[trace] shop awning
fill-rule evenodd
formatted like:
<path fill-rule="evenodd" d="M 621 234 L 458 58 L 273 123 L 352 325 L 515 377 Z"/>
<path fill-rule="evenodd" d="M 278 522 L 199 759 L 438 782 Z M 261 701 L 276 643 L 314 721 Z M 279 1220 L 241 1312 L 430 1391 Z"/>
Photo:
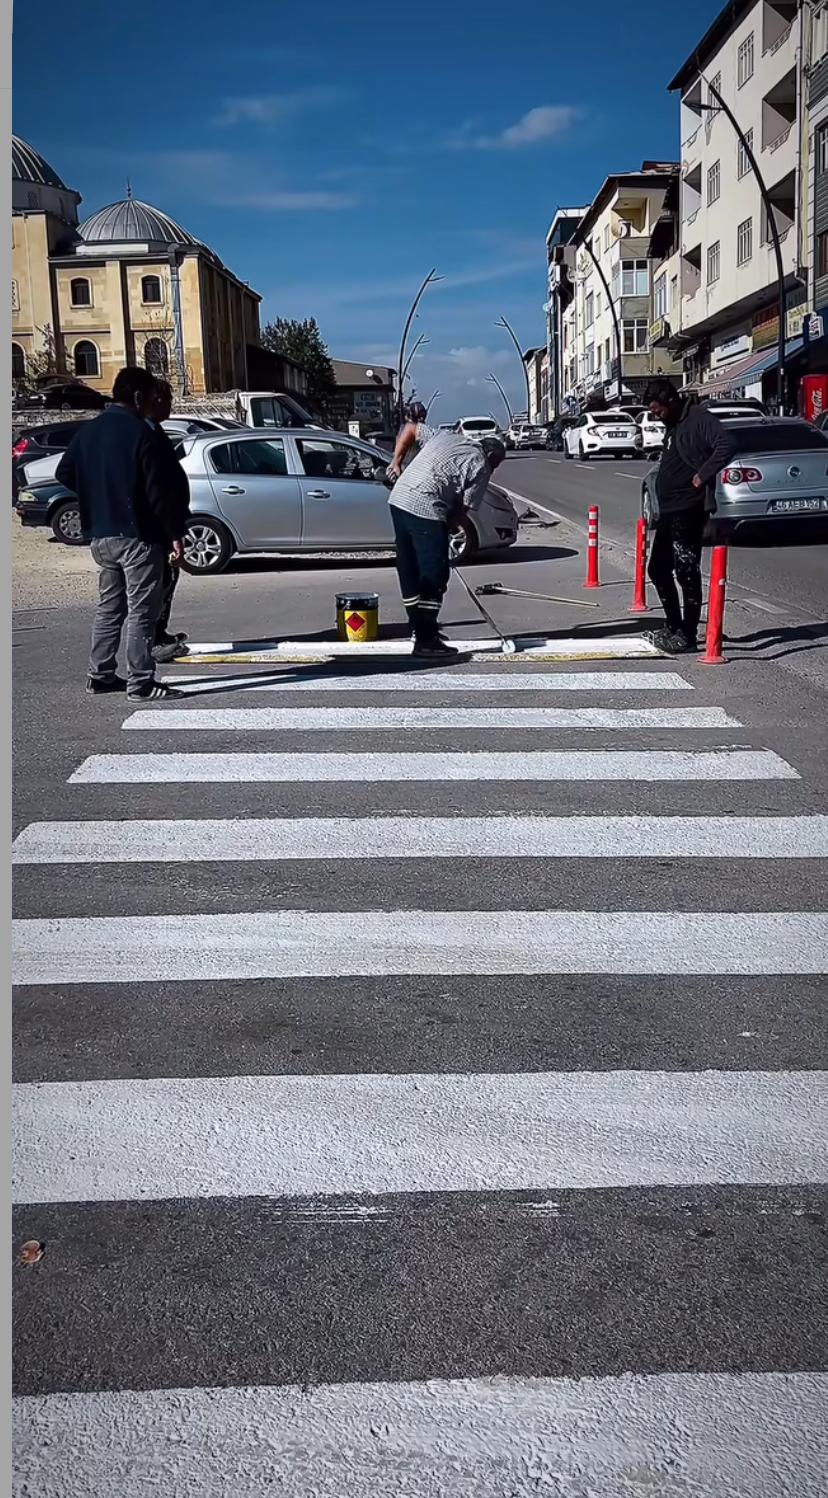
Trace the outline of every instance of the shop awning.
<path fill-rule="evenodd" d="M 778 360 L 778 348 L 774 346 L 748 356 L 717 372 L 715 377 L 698 386 L 700 393 L 710 396 L 724 394 L 756 382 L 766 371 L 776 367 Z M 804 339 L 800 337 L 788 341 L 785 350 L 786 363 L 804 348 Z"/>

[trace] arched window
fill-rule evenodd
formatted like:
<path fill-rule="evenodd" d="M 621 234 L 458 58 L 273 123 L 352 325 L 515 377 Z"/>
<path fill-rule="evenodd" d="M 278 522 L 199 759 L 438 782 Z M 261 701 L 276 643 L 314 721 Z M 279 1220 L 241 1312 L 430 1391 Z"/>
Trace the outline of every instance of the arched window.
<path fill-rule="evenodd" d="M 75 374 L 80 377 L 98 377 L 100 373 L 100 368 L 98 351 L 94 343 L 89 340 L 81 340 L 74 347 L 73 354 Z"/>
<path fill-rule="evenodd" d="M 92 305 L 91 283 L 87 278 L 79 277 L 70 280 L 70 298 L 72 307 L 87 307 Z"/>
<path fill-rule="evenodd" d="M 16 343 L 12 343 L 12 380 L 19 380 L 25 378 L 26 368 L 25 354 L 22 347 Z"/>
<path fill-rule="evenodd" d="M 161 338 L 148 338 L 144 347 L 144 354 L 145 366 L 154 376 L 167 378 L 169 370 L 169 355 L 166 343 Z"/>
<path fill-rule="evenodd" d="M 160 304 L 162 300 L 162 293 L 160 276 L 155 275 L 147 275 L 142 278 L 141 284 L 142 292 L 142 300 L 144 304 Z"/>

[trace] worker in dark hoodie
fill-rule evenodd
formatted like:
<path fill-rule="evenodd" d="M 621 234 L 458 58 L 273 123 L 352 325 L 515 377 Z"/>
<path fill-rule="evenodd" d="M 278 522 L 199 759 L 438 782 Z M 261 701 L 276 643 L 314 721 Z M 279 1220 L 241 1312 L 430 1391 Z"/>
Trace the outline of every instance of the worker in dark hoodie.
<path fill-rule="evenodd" d="M 661 378 L 649 385 L 644 397 L 651 415 L 665 426 L 664 444 L 656 480 L 657 517 L 650 553 L 649 574 L 665 612 L 665 626 L 649 635 L 655 645 L 666 654 L 677 655 L 697 651 L 702 601 L 701 559 L 706 516 L 713 509 L 710 496 L 717 474 L 733 459 L 736 444 L 730 432 L 706 406 L 680 393 L 671 381 Z"/>

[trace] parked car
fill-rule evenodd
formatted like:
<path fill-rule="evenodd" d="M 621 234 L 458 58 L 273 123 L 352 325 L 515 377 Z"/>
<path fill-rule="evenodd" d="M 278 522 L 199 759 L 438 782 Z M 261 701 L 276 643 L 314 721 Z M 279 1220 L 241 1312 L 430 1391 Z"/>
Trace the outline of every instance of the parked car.
<path fill-rule="evenodd" d="M 558 417 L 550 425 L 547 432 L 546 446 L 548 450 L 560 452 L 564 451 L 564 436 L 566 431 L 578 421 L 577 417 L 567 415 Z"/>
<path fill-rule="evenodd" d="M 702 395 L 699 402 L 706 405 L 711 412 L 721 418 L 742 417 L 749 418 L 768 415 L 767 407 L 760 400 L 752 398 L 712 398 L 705 400 Z"/>
<path fill-rule="evenodd" d="M 717 535 L 732 533 L 745 523 L 775 523 L 797 517 L 828 518 L 828 436 L 800 418 L 759 417 L 749 421 L 742 417 L 724 420 L 724 424 L 737 438 L 738 450 L 728 466 L 718 475 L 714 490 Z M 658 470 L 655 466 L 644 477 L 641 495 L 642 515 L 650 526 L 655 512 L 656 478 Z"/>
<path fill-rule="evenodd" d="M 590 456 L 634 456 L 636 451 L 636 427 L 630 419 L 607 412 L 596 412 L 583 414 L 564 434 L 564 456 L 568 459 L 578 456 L 583 460 Z"/>
<path fill-rule="evenodd" d="M 78 381 L 54 382 L 46 384 L 22 398 L 16 405 L 17 410 L 58 409 L 63 410 L 102 410 L 109 402 L 109 397 Z"/>
<path fill-rule="evenodd" d="M 12 447 L 12 495 L 15 499 L 21 485 L 26 483 L 26 466 L 55 454 L 55 465 L 79 428 L 87 423 L 82 418 L 55 422 L 25 428 L 19 433 Z"/>
<path fill-rule="evenodd" d="M 658 453 L 663 449 L 665 432 L 664 423 L 651 416 L 646 410 L 636 420 L 636 445 L 639 455 L 648 456 Z"/>
<path fill-rule="evenodd" d="M 264 434 L 245 431 L 183 438 L 175 445 L 191 487 L 191 522 L 184 540 L 184 570 L 200 576 L 221 572 L 235 553 L 393 549 L 393 529 L 389 512 L 386 472 L 391 455 L 357 439 L 300 428 Z M 479 508 L 463 517 L 452 537 L 452 550 L 458 560 L 477 551 L 509 547 L 517 540 L 518 515 L 507 495 L 492 485 Z M 75 545 L 82 542 L 76 497 L 53 481 L 20 491 L 16 508 L 23 525 L 50 525 L 58 537 Z"/>
<path fill-rule="evenodd" d="M 543 426 L 526 424 L 515 429 L 514 445 L 516 450 L 544 450 L 546 446 L 546 430 Z"/>
<path fill-rule="evenodd" d="M 460 419 L 456 428 L 461 435 L 478 440 L 485 436 L 492 436 L 502 438 L 502 432 L 493 418 L 473 417 Z"/>
<path fill-rule="evenodd" d="M 172 417 L 161 424 L 174 441 L 186 436 L 194 436 L 216 431 L 248 431 L 247 427 L 236 421 L 219 417 L 200 416 L 196 417 Z M 29 487 L 54 480 L 64 450 L 57 449 L 43 457 L 39 456 L 32 460 L 24 456 L 21 465 L 20 484 Z M 72 436 L 82 422 L 67 424 L 73 426 Z"/>

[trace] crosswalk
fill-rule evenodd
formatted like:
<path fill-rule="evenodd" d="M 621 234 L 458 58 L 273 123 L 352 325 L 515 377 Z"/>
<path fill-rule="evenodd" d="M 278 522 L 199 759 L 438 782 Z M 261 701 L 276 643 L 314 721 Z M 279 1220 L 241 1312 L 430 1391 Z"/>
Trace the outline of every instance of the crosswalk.
<path fill-rule="evenodd" d="M 818 1498 L 826 1472 L 823 1220 L 827 1088 L 819 1051 L 828 931 L 822 883 L 828 828 L 795 764 L 723 708 L 697 701 L 703 679 L 648 662 L 598 671 L 483 663 L 439 673 L 286 668 L 284 677 L 196 677 L 189 702 L 122 714 L 104 751 L 77 755 L 54 817 L 26 824 L 15 839 L 14 1239 L 45 1242 L 43 1261 L 16 1274 L 15 1495 L 77 1498 L 288 1494 L 292 1498 L 517 1498 L 546 1491 L 575 1498 Z"/>

